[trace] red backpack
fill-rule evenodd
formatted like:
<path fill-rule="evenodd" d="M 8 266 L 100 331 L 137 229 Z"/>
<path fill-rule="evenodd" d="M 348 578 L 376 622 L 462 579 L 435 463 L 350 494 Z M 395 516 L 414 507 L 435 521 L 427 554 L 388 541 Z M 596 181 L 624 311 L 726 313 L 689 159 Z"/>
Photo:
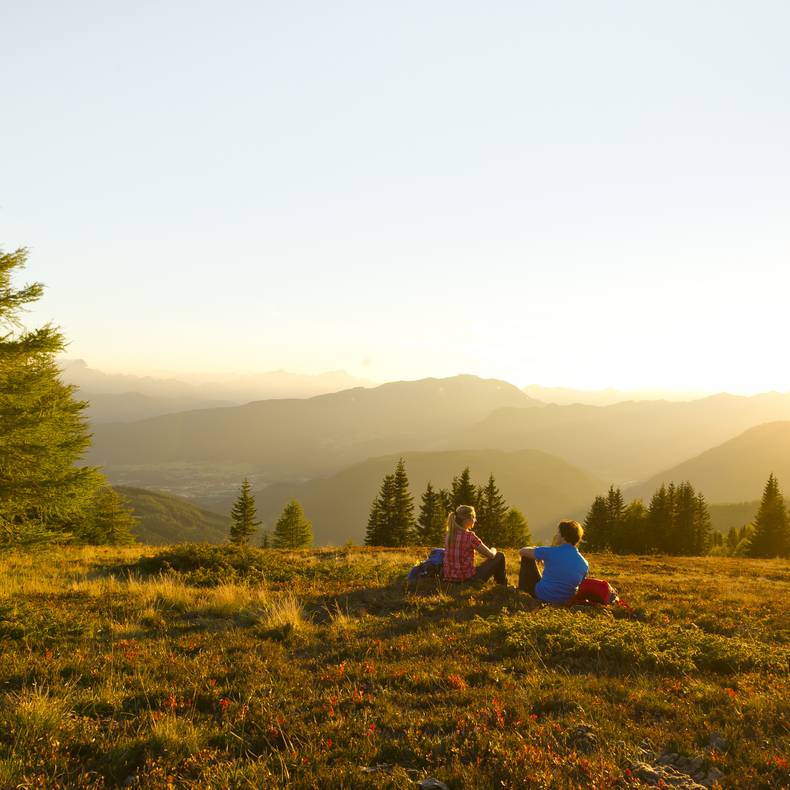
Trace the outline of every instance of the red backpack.
<path fill-rule="evenodd" d="M 605 580 L 588 577 L 581 582 L 575 595 L 570 601 L 570 605 L 589 603 L 603 604 L 607 605 L 619 602 L 619 596 L 616 590 Z"/>

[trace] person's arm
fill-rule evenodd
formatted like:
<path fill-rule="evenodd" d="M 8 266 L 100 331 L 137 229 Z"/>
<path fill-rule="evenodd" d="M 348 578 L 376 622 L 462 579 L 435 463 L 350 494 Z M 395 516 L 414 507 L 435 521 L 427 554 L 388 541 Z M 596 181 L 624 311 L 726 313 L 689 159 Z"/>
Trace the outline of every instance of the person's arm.
<path fill-rule="evenodd" d="M 475 548 L 475 551 L 488 558 L 493 559 L 496 555 L 496 549 L 492 547 L 491 548 L 487 547 L 484 543 L 480 542 Z"/>
<path fill-rule="evenodd" d="M 535 547 L 522 547 L 519 551 L 519 555 L 523 558 L 536 559 L 535 554 Z"/>

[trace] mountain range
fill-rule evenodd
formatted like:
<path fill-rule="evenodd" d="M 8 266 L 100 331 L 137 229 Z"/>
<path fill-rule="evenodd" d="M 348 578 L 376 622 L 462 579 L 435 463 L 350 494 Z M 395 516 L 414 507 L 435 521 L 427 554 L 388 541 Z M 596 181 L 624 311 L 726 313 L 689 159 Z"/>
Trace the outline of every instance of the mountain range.
<path fill-rule="evenodd" d="M 713 503 L 755 502 L 770 471 L 790 480 L 790 395 L 774 393 L 745 397 L 722 394 L 685 402 L 628 401 L 605 406 L 543 404 L 507 382 L 468 375 L 353 388 L 309 398 L 272 399 L 231 406 L 217 405 L 127 422 L 93 423 L 94 443 L 87 460 L 104 468 L 113 483 L 186 494 L 195 502 L 226 516 L 242 478 L 248 475 L 256 490 L 261 514 L 270 526 L 289 497 L 298 497 L 315 524 L 316 538 L 325 542 L 361 541 L 369 507 L 382 478 L 401 454 L 407 459 L 416 497 L 429 479 L 442 487 L 468 463 L 481 483 L 492 472 L 511 503 L 524 510 L 537 536 L 562 516 L 583 516 L 592 498 L 612 484 L 622 486 L 627 497 L 649 497 L 661 482 L 688 480 Z M 98 411 L 105 405 L 99 397 L 92 407 Z M 145 414 L 143 400 L 136 407 Z"/>
<path fill-rule="evenodd" d="M 662 482 L 676 481 L 687 481 L 704 494 L 709 502 L 745 502 L 759 499 L 769 474 L 773 472 L 780 482 L 786 481 L 785 486 L 790 493 L 790 421 L 763 424 L 750 429 L 736 437 L 697 456 L 664 471 L 625 492 L 628 498 L 641 497 L 647 500 Z"/>
<path fill-rule="evenodd" d="M 357 388 L 306 399 L 286 399 L 255 402 L 242 406 L 183 412 L 132 423 L 96 425 L 88 461 L 112 469 L 117 466 L 192 463 L 207 464 L 248 463 L 265 482 L 303 479 L 332 473 L 357 462 L 388 453 L 434 449 L 450 437 L 462 437 L 467 429 L 498 408 L 517 405 L 522 410 L 542 407 L 510 383 L 467 376 L 392 383 L 372 388 Z"/>
<path fill-rule="evenodd" d="M 306 398 L 359 386 L 372 386 L 374 382 L 354 377 L 343 371 L 334 371 L 315 375 L 297 374 L 282 370 L 251 374 L 179 374 L 179 378 L 167 378 L 108 373 L 92 368 L 82 359 L 60 359 L 59 364 L 63 381 L 78 387 L 80 397 L 89 401 L 88 415 L 92 423 L 113 422 L 125 422 L 182 411 L 228 405 L 238 405 L 257 400 L 288 398 Z"/>

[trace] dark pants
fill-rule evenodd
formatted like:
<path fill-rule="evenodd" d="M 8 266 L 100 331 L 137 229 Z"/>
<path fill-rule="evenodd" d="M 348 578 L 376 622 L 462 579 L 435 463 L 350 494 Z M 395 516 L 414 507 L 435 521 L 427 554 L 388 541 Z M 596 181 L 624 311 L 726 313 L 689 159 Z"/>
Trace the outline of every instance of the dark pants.
<path fill-rule="evenodd" d="M 527 593 L 536 598 L 535 587 L 541 578 L 541 573 L 538 567 L 536 560 L 524 557 L 522 557 L 519 578 L 519 590 Z"/>
<path fill-rule="evenodd" d="M 505 555 L 501 552 L 497 552 L 495 557 L 487 559 L 476 567 L 475 573 L 473 580 L 480 582 L 485 582 L 493 576 L 496 584 L 503 585 L 507 585 L 507 579 L 505 569 Z"/>

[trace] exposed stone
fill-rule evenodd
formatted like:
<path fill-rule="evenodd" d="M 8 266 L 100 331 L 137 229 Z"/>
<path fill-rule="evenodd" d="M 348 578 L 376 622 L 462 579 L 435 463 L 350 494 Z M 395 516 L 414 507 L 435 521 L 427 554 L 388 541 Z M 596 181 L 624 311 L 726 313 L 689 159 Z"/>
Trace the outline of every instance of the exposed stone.
<path fill-rule="evenodd" d="M 728 748 L 728 743 L 721 733 L 715 731 L 710 733 L 706 750 L 711 751 L 726 752 Z"/>

